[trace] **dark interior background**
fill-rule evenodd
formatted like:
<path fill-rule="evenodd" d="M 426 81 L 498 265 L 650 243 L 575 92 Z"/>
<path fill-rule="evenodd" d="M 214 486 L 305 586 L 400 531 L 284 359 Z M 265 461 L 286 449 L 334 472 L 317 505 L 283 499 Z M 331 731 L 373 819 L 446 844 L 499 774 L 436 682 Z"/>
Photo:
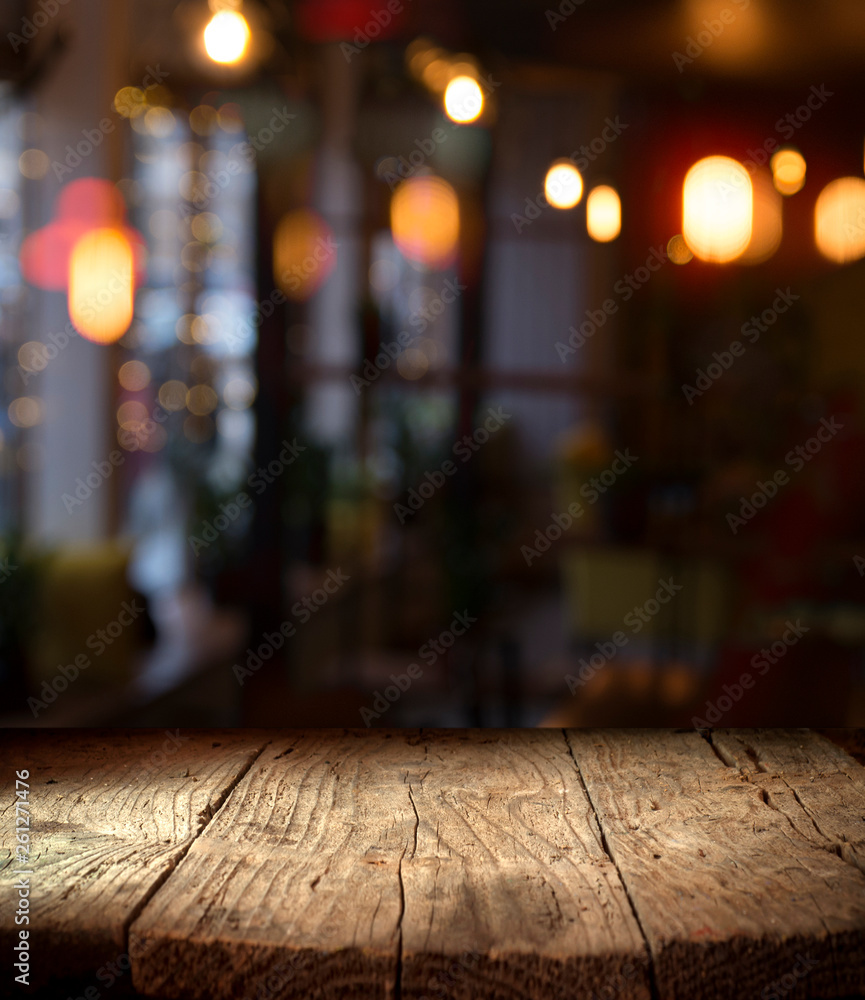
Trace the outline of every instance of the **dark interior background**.
<path fill-rule="evenodd" d="M 832 179 L 863 176 L 865 15 L 859 0 L 585 0 L 572 3 L 460 0 L 244 0 L 253 44 L 239 67 L 220 67 L 203 54 L 200 35 L 212 12 L 205 0 L 49 0 L 3 4 L 0 196 L 0 347 L 2 367 L 0 654 L 4 723 L 34 725 L 865 725 L 865 473 L 862 261 L 831 263 L 814 245 L 815 200 Z M 54 219 L 58 194 L 84 176 L 114 184 L 149 253 L 129 332 L 108 347 L 67 332 L 66 296 L 28 282 L 19 262 L 22 240 Z M 804 188 L 783 200 L 780 246 L 762 263 L 675 263 L 684 176 L 694 162 L 713 153 L 756 162 L 765 179 L 770 142 L 797 147 L 808 165 Z M 393 243 L 389 214 L 402 163 L 448 181 L 459 205 L 459 247 L 448 261 L 415 267 Z M 459 61 L 472 66 L 489 91 L 482 117 L 455 127 L 443 114 L 439 76 Z M 582 201 L 567 212 L 536 202 L 549 165 L 588 146 Z M 603 182 L 621 194 L 622 234 L 601 244 L 586 235 L 586 193 Z M 683 390 L 758 317 L 775 308 L 766 330 L 691 403 Z M 779 469 L 790 479 L 736 529 L 728 519 Z M 463 458 L 453 446 L 485 425 L 491 410 L 509 417 Z M 823 427 L 837 428 L 798 469 L 785 458 Z M 146 112 L 129 118 L 117 110 L 126 87 L 145 92 Z M 405 330 L 411 342 L 378 373 L 373 361 Z M 602 315 L 581 347 L 565 351 L 571 329 Z M 68 154 L 94 129 L 101 137 L 79 164 Z M 548 530 L 577 501 L 585 510 L 566 531 Z M 284 262 L 301 267 L 295 289 L 274 281 Z M 275 462 L 259 494 L 249 478 Z M 417 511 L 406 505 L 421 486 L 430 495 Z M 125 601 L 147 610 L 119 619 Z"/>

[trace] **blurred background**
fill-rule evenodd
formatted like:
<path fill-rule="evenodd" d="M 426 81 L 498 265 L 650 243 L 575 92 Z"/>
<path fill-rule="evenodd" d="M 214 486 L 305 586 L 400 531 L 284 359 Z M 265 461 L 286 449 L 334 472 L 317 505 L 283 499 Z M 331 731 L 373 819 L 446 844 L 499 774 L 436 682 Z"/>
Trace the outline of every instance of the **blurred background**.
<path fill-rule="evenodd" d="M 0 13 L 0 722 L 7 725 L 865 725 L 865 464 L 863 314 L 865 9 L 853 0 L 266 0 L 5 0 Z"/>

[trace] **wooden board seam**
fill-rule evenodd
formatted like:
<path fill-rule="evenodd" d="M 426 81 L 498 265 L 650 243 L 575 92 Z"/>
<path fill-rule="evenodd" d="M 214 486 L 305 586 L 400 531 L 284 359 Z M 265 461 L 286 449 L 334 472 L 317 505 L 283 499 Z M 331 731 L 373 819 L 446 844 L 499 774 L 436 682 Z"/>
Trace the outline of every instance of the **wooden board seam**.
<path fill-rule="evenodd" d="M 622 886 L 633 916 L 642 937 L 645 951 L 648 981 L 652 1000 L 659 1000 L 659 991 L 657 986 L 652 952 L 646 932 L 638 913 L 627 882 L 608 845 L 605 831 L 596 806 L 585 783 L 566 729 L 561 729 L 571 759 L 574 765 L 580 785 L 592 810 L 593 817 L 598 830 L 601 848 L 615 869 Z"/>
<path fill-rule="evenodd" d="M 130 955 L 130 931 L 132 925 L 153 897 L 172 876 L 193 845 L 213 821 L 228 799 L 231 793 L 249 771 L 273 740 L 267 738 L 232 780 L 228 782 L 214 805 L 208 803 L 206 809 L 199 812 L 200 826 L 190 837 L 188 843 L 180 852 L 167 869 L 142 896 L 141 900 L 133 906 L 122 928 L 125 952 Z M 130 977 L 134 970 L 130 967 Z"/>

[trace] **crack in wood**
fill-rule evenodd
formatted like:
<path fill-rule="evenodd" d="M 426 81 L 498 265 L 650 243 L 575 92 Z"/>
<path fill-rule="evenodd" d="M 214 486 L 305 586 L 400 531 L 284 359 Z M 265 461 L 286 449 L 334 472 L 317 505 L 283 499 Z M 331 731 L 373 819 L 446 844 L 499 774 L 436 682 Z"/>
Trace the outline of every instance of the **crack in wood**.
<path fill-rule="evenodd" d="M 579 782 L 591 809 L 600 837 L 600 845 L 610 862 L 614 866 L 628 902 L 631 912 L 642 937 L 646 957 L 648 982 L 651 996 L 651 1000 L 660 1000 L 660 995 L 656 978 L 653 957 L 645 927 L 640 919 L 626 879 L 618 864 L 608 843 L 599 812 L 589 792 L 574 753 L 567 731 L 563 729 L 562 733 L 571 759 L 575 768 Z"/>
<path fill-rule="evenodd" d="M 400 910 L 398 918 L 398 929 L 397 952 L 394 991 L 394 1000 L 401 1000 L 402 994 L 403 946 L 403 918 L 405 911 L 405 889 L 402 874 L 402 862 L 405 852 L 400 858 L 397 871 L 400 891 Z M 412 858 L 416 856 L 419 822 L 419 815 L 413 795 L 412 785 L 408 782 L 408 797 L 414 813 L 415 821 L 413 831 Z"/>
<path fill-rule="evenodd" d="M 403 919 L 405 912 L 405 888 L 402 873 L 402 862 L 405 850 L 399 860 L 397 870 L 400 894 L 400 908 L 398 916 L 395 979 L 393 995 L 395 1000 L 401 1000 L 402 992 L 403 950 Z"/>
<path fill-rule="evenodd" d="M 726 756 L 719 747 L 716 746 L 712 738 L 712 729 L 697 729 L 696 731 L 701 738 L 708 744 L 717 758 L 727 767 L 735 767 L 735 761 Z"/>
<path fill-rule="evenodd" d="M 821 840 L 815 843 L 816 846 L 834 854 L 847 864 L 865 873 L 865 863 L 858 856 L 855 850 L 843 838 L 839 840 L 822 829 L 812 811 L 802 799 L 798 792 L 781 772 L 774 775 L 790 792 L 805 818 L 811 824 Z M 767 790 L 758 785 L 753 774 L 743 767 L 740 772 L 745 780 L 756 787 L 761 787 L 760 797 L 763 802 L 787 818 L 789 824 L 799 836 L 803 835 L 791 818 L 781 809 L 771 801 Z M 754 763 L 757 774 L 773 775 L 772 769 L 766 766 L 757 749 L 743 741 L 743 752 Z M 719 748 L 713 745 L 717 753 Z"/>
<path fill-rule="evenodd" d="M 203 818 L 204 812 L 208 813 L 207 817 L 191 835 L 186 846 L 181 849 L 165 870 L 142 895 L 141 899 L 132 907 L 122 926 L 122 932 L 125 951 L 128 956 L 130 944 L 129 937 L 131 926 L 158 891 L 171 876 L 228 798 L 230 794 L 260 757 L 270 743 L 269 739 L 255 752 L 250 754 L 249 758 L 234 777 L 228 783 L 214 804 L 208 803 L 208 808 L 199 812 L 199 818 Z M 134 971 L 130 965 L 130 977 Z"/>
<path fill-rule="evenodd" d="M 815 830 L 826 842 L 825 849 L 831 853 L 833 853 L 843 861 L 865 874 L 865 862 L 861 861 L 855 851 L 845 841 L 834 839 L 821 828 L 813 814 L 804 803 L 796 790 L 782 776 L 781 779 L 790 790 L 795 800 L 805 815 L 811 822 Z"/>
<path fill-rule="evenodd" d="M 800 733 L 686 732 L 513 732 L 494 741 L 448 731 L 415 738 L 309 734 L 297 742 L 298 753 L 277 753 L 293 740 L 267 733 L 249 738 L 209 788 L 213 806 L 201 809 L 205 796 L 193 798 L 184 835 L 189 841 L 124 922 L 122 944 L 136 952 L 131 974 L 147 974 L 154 993 L 170 983 L 175 996 L 237 997 L 299 950 L 315 963 L 313 988 L 296 981 L 291 996 L 343 996 L 350 985 L 375 982 L 378 1000 L 405 1000 L 423 994 L 429 973 L 471 944 L 480 958 L 467 983 L 446 979 L 450 1000 L 473 996 L 573 998 L 578 985 L 603 997 L 726 996 L 742 981 L 756 997 L 764 980 L 790 968 L 796 948 L 811 948 L 824 966 L 814 974 L 814 996 L 852 995 L 865 981 L 856 959 L 865 931 L 861 875 L 848 867 L 862 847 L 863 777 Z M 336 877 L 324 866 L 323 845 L 339 863 Z M 791 934 L 776 933 L 789 918 Z M 181 796 L 194 786 L 177 781 Z M 141 810 L 146 788 L 133 803 Z M 93 864 L 79 855 L 78 868 Z"/>
<path fill-rule="evenodd" d="M 409 801 L 410 800 L 415 817 L 415 824 L 413 834 L 413 840 L 412 857 L 416 856 L 419 822 L 419 817 L 415 801 L 413 795 L 413 791 L 410 783 L 408 786 Z"/>

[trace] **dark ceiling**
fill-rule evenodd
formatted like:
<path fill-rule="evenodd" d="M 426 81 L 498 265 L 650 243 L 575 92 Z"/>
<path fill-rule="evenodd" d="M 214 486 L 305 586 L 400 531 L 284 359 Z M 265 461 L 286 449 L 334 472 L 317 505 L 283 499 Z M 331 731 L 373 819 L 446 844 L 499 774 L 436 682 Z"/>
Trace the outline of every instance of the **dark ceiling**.
<path fill-rule="evenodd" d="M 405 0 L 400 42 L 423 34 L 453 50 L 474 50 L 488 66 L 504 61 L 512 68 L 534 67 L 566 88 L 569 74 L 591 71 L 613 74 L 630 87 L 688 87 L 698 80 L 735 89 L 750 86 L 772 89 L 859 81 L 865 69 L 865 0 L 542 0 Z M 186 15 L 207 14 L 207 0 L 111 0 L 126 4 L 130 14 L 130 62 L 162 57 L 180 69 L 185 61 Z M 298 9 L 312 2 L 322 18 L 339 7 L 368 11 L 388 6 L 383 0 L 245 0 L 248 9 L 258 9 L 278 40 L 276 73 L 286 67 L 301 38 Z M 40 43 L 14 53 L 6 45 L 0 57 L 0 75 L 14 79 L 32 74 L 37 50 L 50 58 Z M 27 5 L 21 0 L 4 0 L 0 5 L 0 26 L 5 34 L 18 28 Z M 706 47 L 699 43 L 708 39 L 711 27 L 716 30 Z"/>
<path fill-rule="evenodd" d="M 464 19 L 474 40 L 508 55 L 567 66 L 613 72 L 625 76 L 674 81 L 686 73 L 762 82 L 771 85 L 821 84 L 821 74 L 860 76 L 865 68 L 865 4 L 860 0 L 633 0 L 583 0 L 572 5 L 569 0 L 464 0 L 453 4 L 449 13 Z M 717 33 L 694 61 L 680 70 L 673 58 L 675 52 L 686 54 L 687 41 L 706 31 L 705 20 Z M 573 6 L 573 13 L 556 16 L 561 8 L 565 12 Z"/>

